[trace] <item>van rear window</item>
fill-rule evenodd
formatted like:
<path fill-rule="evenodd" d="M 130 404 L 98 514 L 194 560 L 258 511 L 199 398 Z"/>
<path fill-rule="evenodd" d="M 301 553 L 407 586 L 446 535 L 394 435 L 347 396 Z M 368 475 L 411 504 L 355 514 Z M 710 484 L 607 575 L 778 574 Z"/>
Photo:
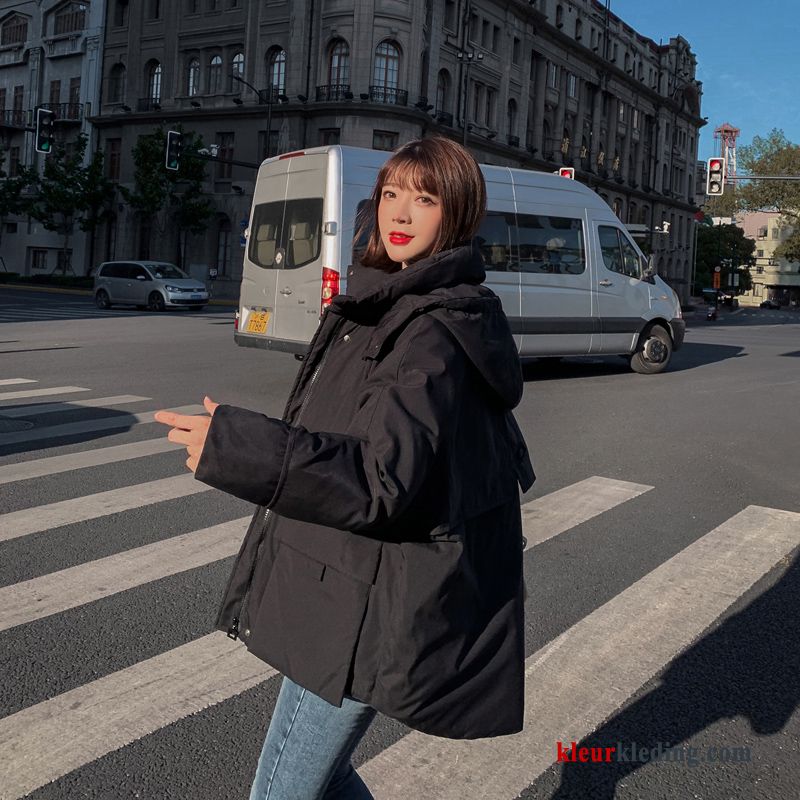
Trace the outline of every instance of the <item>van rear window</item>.
<path fill-rule="evenodd" d="M 248 257 L 252 263 L 262 268 L 283 269 L 298 268 L 312 263 L 319 258 L 321 247 L 321 233 L 323 202 L 322 198 L 307 198 L 259 204 L 255 207 L 250 227 Z"/>

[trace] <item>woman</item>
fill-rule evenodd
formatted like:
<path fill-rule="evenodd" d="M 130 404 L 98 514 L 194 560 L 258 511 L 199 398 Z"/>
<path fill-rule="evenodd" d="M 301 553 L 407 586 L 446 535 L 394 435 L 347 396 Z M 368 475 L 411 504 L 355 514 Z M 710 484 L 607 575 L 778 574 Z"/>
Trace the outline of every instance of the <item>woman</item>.
<path fill-rule="evenodd" d="M 498 298 L 481 284 L 486 274 L 473 239 L 485 212 L 486 194 L 481 170 L 467 150 L 445 138 L 427 138 L 401 146 L 380 170 L 372 199 L 376 215 L 359 268 L 350 272 L 346 294 L 335 297 L 324 315 L 293 388 L 282 421 L 205 399 L 211 417 L 186 417 L 159 411 L 157 420 L 173 426 L 168 438 L 188 446 L 187 464 L 199 480 L 258 505 L 226 589 L 216 625 L 285 675 L 260 759 L 251 799 L 371 798 L 353 767 L 349 758 L 378 710 L 422 732 L 452 738 L 487 737 L 515 733 L 522 728 L 524 645 L 521 523 L 518 484 L 526 491 L 534 480 L 525 445 L 510 410 L 520 401 L 523 385 L 517 351 Z"/>

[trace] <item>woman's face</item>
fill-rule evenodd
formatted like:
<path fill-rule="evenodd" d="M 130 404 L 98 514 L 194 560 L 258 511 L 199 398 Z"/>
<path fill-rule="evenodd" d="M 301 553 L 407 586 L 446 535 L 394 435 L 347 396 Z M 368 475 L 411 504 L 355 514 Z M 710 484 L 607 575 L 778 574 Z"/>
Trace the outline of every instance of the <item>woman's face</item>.
<path fill-rule="evenodd" d="M 417 190 L 405 189 L 394 183 L 386 183 L 383 187 L 378 209 L 378 223 L 381 239 L 391 261 L 402 262 L 403 269 L 407 267 L 409 261 L 427 253 L 438 237 L 442 222 L 441 203 L 439 196 Z"/>

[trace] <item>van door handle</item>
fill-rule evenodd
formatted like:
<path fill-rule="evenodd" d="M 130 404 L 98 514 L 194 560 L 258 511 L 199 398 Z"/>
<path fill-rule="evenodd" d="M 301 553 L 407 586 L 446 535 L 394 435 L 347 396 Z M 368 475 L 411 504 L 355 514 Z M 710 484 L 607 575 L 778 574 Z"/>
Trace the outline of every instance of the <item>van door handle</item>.
<path fill-rule="evenodd" d="M 280 290 L 280 293 L 285 296 L 288 296 L 292 294 L 292 289 L 287 287 L 286 289 Z"/>
<path fill-rule="evenodd" d="M 600 286 L 612 286 L 613 282 L 607 279 L 603 279 L 598 282 Z"/>

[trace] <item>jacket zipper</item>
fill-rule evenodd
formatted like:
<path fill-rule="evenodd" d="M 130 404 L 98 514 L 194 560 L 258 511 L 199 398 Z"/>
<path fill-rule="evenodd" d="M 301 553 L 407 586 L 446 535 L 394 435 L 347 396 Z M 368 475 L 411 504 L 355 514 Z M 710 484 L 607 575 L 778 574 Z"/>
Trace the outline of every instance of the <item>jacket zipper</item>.
<path fill-rule="evenodd" d="M 264 514 L 263 531 L 251 569 L 246 591 L 240 606 L 240 616 L 234 617 L 231 625 L 227 631 L 227 636 L 235 641 L 238 637 L 240 630 L 240 618 L 244 614 L 251 589 L 254 575 L 266 538 L 268 522 L 271 514 L 271 509 L 266 509 Z M 300 421 L 303 412 L 310 398 L 318 375 L 325 363 L 331 348 L 330 344 L 326 349 L 309 382 L 308 389 L 295 419 L 296 423 Z M 332 336 L 336 335 L 334 329 Z"/>

